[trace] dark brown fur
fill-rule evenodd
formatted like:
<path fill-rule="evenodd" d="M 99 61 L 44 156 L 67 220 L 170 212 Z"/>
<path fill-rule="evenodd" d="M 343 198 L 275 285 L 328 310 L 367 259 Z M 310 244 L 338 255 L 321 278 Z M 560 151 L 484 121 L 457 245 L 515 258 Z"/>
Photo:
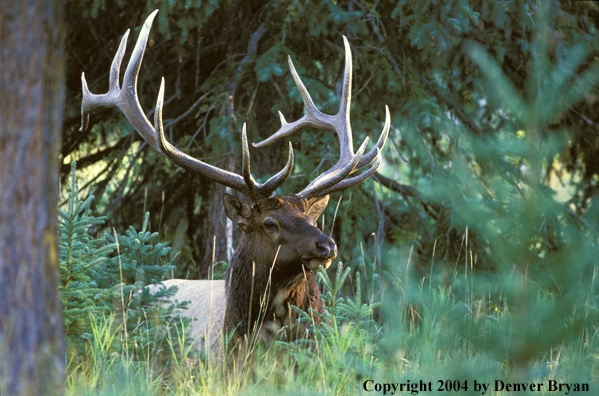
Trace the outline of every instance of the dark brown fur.
<path fill-rule="evenodd" d="M 277 196 L 261 200 L 250 207 L 230 195 L 223 198 L 228 217 L 243 228 L 243 233 L 226 273 L 226 293 L 227 305 L 224 322 L 224 330 L 228 333 L 234 330 L 236 338 L 244 338 L 262 327 L 270 327 L 272 321 L 276 328 L 292 324 L 298 316 L 289 306 L 294 305 L 305 311 L 311 308 L 320 313 L 323 313 L 323 303 L 318 288 L 314 271 L 314 267 L 320 260 L 326 267 L 336 255 L 336 246 L 333 240 L 321 232 L 316 225 L 316 220 L 326 205 L 328 198 L 310 201 L 294 195 L 283 198 Z M 288 338 L 295 338 L 303 335 L 287 332 Z M 314 316 L 314 320 L 318 321 L 318 317 Z"/>

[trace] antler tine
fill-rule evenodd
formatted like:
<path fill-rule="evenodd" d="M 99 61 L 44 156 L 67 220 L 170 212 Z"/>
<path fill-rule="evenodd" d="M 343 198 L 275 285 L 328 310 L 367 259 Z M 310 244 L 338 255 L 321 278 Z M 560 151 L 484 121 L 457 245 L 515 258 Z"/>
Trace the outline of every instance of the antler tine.
<path fill-rule="evenodd" d="M 130 30 L 127 30 L 122 39 L 117 52 L 112 62 L 109 77 L 109 93 L 102 95 L 95 95 L 90 93 L 85 77 L 85 73 L 82 71 L 82 86 L 83 96 L 81 113 L 82 119 L 82 124 L 79 131 L 83 132 L 88 128 L 90 112 L 96 108 L 109 107 L 113 107 L 112 103 L 120 93 L 119 74 L 120 67 L 126 48 L 126 44 Z"/>
<path fill-rule="evenodd" d="M 167 141 L 164 132 L 162 120 L 162 112 L 164 100 L 164 78 L 162 78 L 161 84 L 157 100 L 154 120 L 155 128 L 158 133 L 159 139 L 159 148 L 162 153 L 178 165 L 193 172 L 199 173 L 206 177 L 219 183 L 232 188 L 240 192 L 250 199 L 255 201 L 256 197 L 241 176 L 234 173 L 224 170 L 203 162 L 184 153 L 179 150 Z"/>
<path fill-rule="evenodd" d="M 255 196 L 266 197 L 271 195 L 289 176 L 292 173 L 294 164 L 294 152 L 291 142 L 289 142 L 289 151 L 288 160 L 284 168 L 270 178 L 264 183 L 257 183 L 251 174 L 250 167 L 250 156 L 249 147 L 247 139 L 246 125 L 244 122 L 242 129 L 242 149 L 243 153 L 242 160 L 242 173 L 245 182 Z"/>
<path fill-rule="evenodd" d="M 119 85 L 119 71 L 126 47 L 129 30 L 124 35 L 111 66 L 108 93 L 101 95 L 94 95 L 89 90 L 83 73 L 82 78 L 83 99 L 82 104 L 82 124 L 81 131 L 85 131 L 88 126 L 90 112 L 98 108 L 119 108 L 145 141 L 156 150 L 169 158 L 178 165 L 214 181 L 239 191 L 253 202 L 271 195 L 275 189 L 279 187 L 292 172 L 294 157 L 291 145 L 288 162 L 282 170 L 263 184 L 256 183 L 250 173 L 249 165 L 250 157 L 244 124 L 242 133 L 243 143 L 243 177 L 200 161 L 180 151 L 167 141 L 164 133 L 162 121 L 162 111 L 164 100 L 164 77 L 162 80 L 157 100 L 154 120 L 155 129 L 150 123 L 143 112 L 137 96 L 137 79 L 152 23 L 158 11 L 156 10 L 148 16 L 141 30 L 123 79 L 123 89 Z"/>
<path fill-rule="evenodd" d="M 332 173 L 327 172 L 319 177 L 319 183 L 312 183 L 298 194 L 306 199 L 310 199 L 314 197 L 325 195 L 322 192 L 334 186 L 342 181 L 347 176 L 352 173 L 359 162 L 366 148 L 369 139 L 367 136 L 366 138 L 360 147 L 358 151 L 348 163 L 342 168 L 338 172 Z"/>
<path fill-rule="evenodd" d="M 375 156 L 375 160 L 369 170 L 357 176 L 341 181 L 322 191 L 318 193 L 318 196 L 323 196 L 331 194 L 335 192 L 344 190 L 356 185 L 366 180 L 372 176 L 377 170 L 380 165 L 381 161 L 380 150 L 376 146 L 374 150 L 378 154 Z"/>
<path fill-rule="evenodd" d="M 306 112 L 300 119 L 289 124 L 280 111 L 281 127 L 277 132 L 267 139 L 261 142 L 252 144 L 256 147 L 263 147 L 283 137 L 290 136 L 303 128 L 310 127 L 333 130 L 337 133 L 340 144 L 340 157 L 337 163 L 323 174 L 314 179 L 299 195 L 308 196 L 322 195 L 326 191 L 337 191 L 354 185 L 368 178 L 359 176 L 342 182 L 343 178 L 354 172 L 367 166 L 377 159 L 376 168 L 380 163 L 380 153 L 386 142 L 390 128 L 390 115 L 388 106 L 385 106 L 386 114 L 384 127 L 375 147 L 366 154 L 354 154 L 350 117 L 352 70 L 352 59 L 350 46 L 345 36 L 343 36 L 345 51 L 345 63 L 342 84 L 342 92 L 339 111 L 333 116 L 322 113 L 316 108 L 310 95 L 300 78 L 290 58 L 289 63 L 291 74 L 302 97 Z M 330 180 L 336 180 L 340 187 L 334 187 Z M 372 167 L 364 175 L 371 175 Z M 351 169 L 347 166 L 352 163 Z"/>
<path fill-rule="evenodd" d="M 321 129 L 328 129 L 335 130 L 334 125 L 335 117 L 322 113 L 316 108 L 310 95 L 298 74 L 294 66 L 290 56 L 288 56 L 288 62 L 292 76 L 301 95 L 306 111 L 306 113 L 297 121 L 290 123 L 287 122 L 283 114 L 279 111 L 281 123 L 281 128 L 274 134 L 262 142 L 251 144 L 256 148 L 260 148 L 270 144 L 284 137 L 290 136 L 298 131 L 307 127 L 313 127 Z"/>
<path fill-rule="evenodd" d="M 355 170 L 359 170 L 368 165 L 379 155 L 383 148 L 385 144 L 389 134 L 390 128 L 390 113 L 389 109 L 387 105 L 385 105 L 385 123 L 382 131 L 376 144 L 374 148 L 363 156 L 360 161 L 356 166 Z"/>
<path fill-rule="evenodd" d="M 82 79 L 83 91 L 82 114 L 82 126 L 79 130 L 83 131 L 87 129 L 90 112 L 98 108 L 107 108 L 118 107 L 148 144 L 160 152 L 157 136 L 152 126 L 145 116 L 137 98 L 137 74 L 139 70 L 152 24 L 158 10 L 154 10 L 146 19 L 140 33 L 126 70 L 123 83 L 123 90 L 119 86 L 119 71 L 126 47 L 129 31 L 128 29 L 122 39 L 118 50 L 112 63 L 109 80 L 109 93 L 102 95 L 95 95 L 90 93 L 83 72 Z"/>

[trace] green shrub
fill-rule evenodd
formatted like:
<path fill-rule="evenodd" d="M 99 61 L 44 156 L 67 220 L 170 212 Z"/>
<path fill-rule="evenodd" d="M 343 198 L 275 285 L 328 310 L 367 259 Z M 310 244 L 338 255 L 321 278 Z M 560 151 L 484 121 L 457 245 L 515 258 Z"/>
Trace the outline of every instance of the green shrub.
<path fill-rule="evenodd" d="M 159 234 L 147 231 L 149 216 L 146 212 L 142 229 L 139 233 L 131 226 L 125 235 L 106 235 L 102 238 L 94 238 L 89 232 L 90 228 L 104 224 L 106 217 L 92 215 L 91 205 L 94 198 L 92 189 L 85 200 L 80 200 L 75 173 L 76 165 L 73 161 L 68 203 L 65 211 L 59 208 L 59 230 L 60 288 L 64 310 L 65 326 L 68 344 L 77 354 L 83 354 L 98 343 L 96 329 L 100 320 L 108 321 L 119 336 L 109 343 L 111 350 L 136 355 L 141 353 L 146 356 L 148 351 L 165 347 L 165 339 L 171 323 L 187 325 L 190 321 L 179 314 L 180 309 L 186 307 L 186 302 L 167 308 L 156 303 L 162 298 L 171 296 L 177 291 L 176 287 L 162 288 L 154 295 L 149 295 L 147 284 L 159 284 L 175 267 L 160 260 L 171 251 L 167 243 L 153 243 Z"/>

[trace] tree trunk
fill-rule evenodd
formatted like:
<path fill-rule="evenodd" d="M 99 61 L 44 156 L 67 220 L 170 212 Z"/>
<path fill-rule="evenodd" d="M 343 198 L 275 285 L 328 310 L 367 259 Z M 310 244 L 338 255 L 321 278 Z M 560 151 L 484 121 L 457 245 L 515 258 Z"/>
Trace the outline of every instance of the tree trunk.
<path fill-rule="evenodd" d="M 64 108 L 64 52 L 63 3 L 56 0 L 0 1 L 0 395 L 62 395 L 65 390 L 65 352 L 62 310 L 59 298 L 58 279 L 57 231 L 56 226 L 59 176 L 58 167 L 59 139 Z"/>

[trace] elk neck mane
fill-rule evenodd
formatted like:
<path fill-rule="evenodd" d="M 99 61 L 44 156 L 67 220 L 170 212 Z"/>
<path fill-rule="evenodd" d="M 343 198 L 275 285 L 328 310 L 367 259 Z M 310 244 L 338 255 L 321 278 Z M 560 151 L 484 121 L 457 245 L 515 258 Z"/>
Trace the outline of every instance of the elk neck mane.
<path fill-rule="evenodd" d="M 306 269 L 302 272 L 290 276 L 273 268 L 274 259 L 266 256 L 255 239 L 259 238 L 258 234 L 242 232 L 238 246 L 227 268 L 225 276 L 225 283 L 227 306 L 224 322 L 224 329 L 229 332 L 236 328 L 236 334 L 242 336 L 253 330 L 257 321 L 272 320 L 281 324 L 289 324 L 289 320 L 294 321 L 298 315 L 290 308 L 291 304 L 305 311 L 311 308 L 320 313 L 323 313 L 323 304 L 317 284 L 315 273 L 311 270 Z M 290 196 L 283 198 L 277 197 L 265 199 L 255 204 L 262 211 L 281 209 L 285 210 L 294 207 L 301 211 L 305 211 L 305 201 L 294 196 Z M 302 264 L 299 259 L 296 266 L 301 268 Z M 319 321 L 319 317 L 311 315 L 315 321 Z M 262 304 L 256 303 L 263 300 Z"/>

